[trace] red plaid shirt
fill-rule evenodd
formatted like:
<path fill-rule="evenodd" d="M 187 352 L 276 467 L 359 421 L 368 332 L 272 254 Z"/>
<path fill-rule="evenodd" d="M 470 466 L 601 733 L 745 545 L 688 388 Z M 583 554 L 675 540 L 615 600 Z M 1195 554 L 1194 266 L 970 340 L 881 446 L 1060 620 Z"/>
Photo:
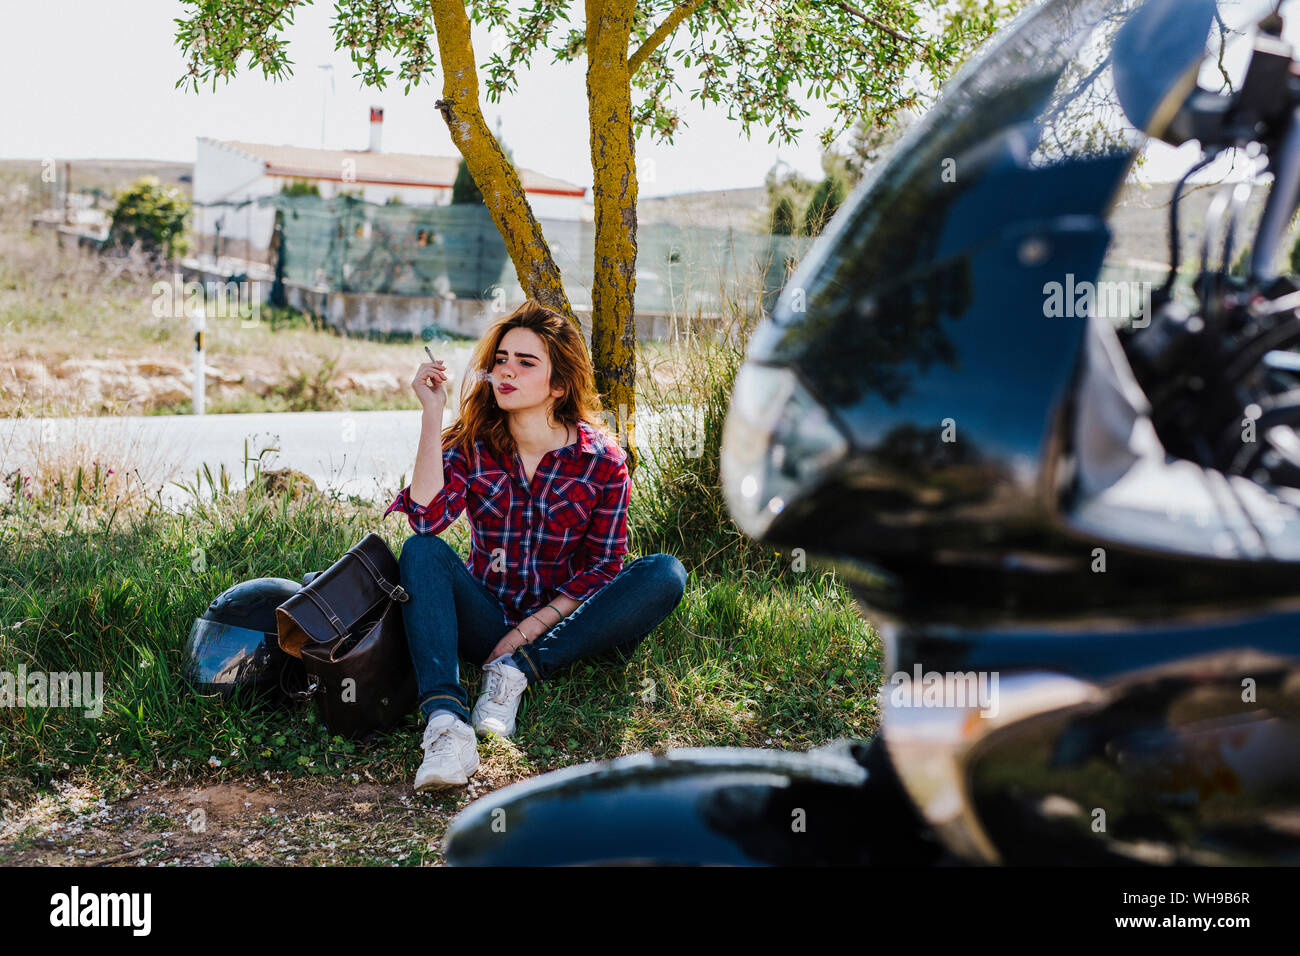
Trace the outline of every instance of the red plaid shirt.
<path fill-rule="evenodd" d="M 623 449 L 585 422 L 579 422 L 578 442 L 547 453 L 540 461 L 529 486 L 517 451 L 507 465 L 496 460 L 482 440 L 476 442 L 473 462 L 458 448 L 443 450 L 444 486 L 425 507 L 417 505 L 410 499 L 410 486 L 403 488 L 385 513 L 404 512 L 417 535 L 435 535 L 452 524 L 466 507 L 470 516 L 471 546 L 466 568 L 498 596 L 505 610 L 504 624 L 515 625 L 562 593 L 581 602 L 612 580 L 622 567 L 626 547 L 626 519 L 630 485 Z"/>

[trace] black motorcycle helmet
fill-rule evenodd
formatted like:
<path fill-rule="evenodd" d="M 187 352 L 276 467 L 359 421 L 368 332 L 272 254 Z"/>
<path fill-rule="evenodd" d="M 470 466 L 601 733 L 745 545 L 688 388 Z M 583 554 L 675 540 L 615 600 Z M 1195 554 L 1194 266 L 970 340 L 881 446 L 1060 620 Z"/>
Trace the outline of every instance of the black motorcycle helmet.
<path fill-rule="evenodd" d="M 275 614 L 276 608 L 299 590 L 302 585 L 280 577 L 261 577 L 236 584 L 213 599 L 204 614 L 194 621 L 183 651 L 182 676 L 199 694 L 218 694 L 227 699 L 242 687 L 259 700 L 283 703 L 290 701 L 289 694 L 306 684 L 302 661 L 289 655 L 279 647 Z"/>

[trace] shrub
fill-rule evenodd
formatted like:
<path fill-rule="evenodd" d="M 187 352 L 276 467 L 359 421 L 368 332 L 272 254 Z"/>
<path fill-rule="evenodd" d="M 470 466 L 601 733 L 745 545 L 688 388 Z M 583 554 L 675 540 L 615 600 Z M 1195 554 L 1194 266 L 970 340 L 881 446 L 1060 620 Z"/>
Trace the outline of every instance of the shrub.
<path fill-rule="evenodd" d="M 318 184 L 313 181 L 298 179 L 294 179 L 282 187 L 281 194 L 288 197 L 301 196 L 321 196 Z"/>
<path fill-rule="evenodd" d="M 776 201 L 772 214 L 770 232 L 774 235 L 790 236 L 796 234 L 795 207 L 793 199 L 788 195 L 781 195 Z"/>
<path fill-rule="evenodd" d="M 144 177 L 117 193 L 109 236 L 109 246 L 119 249 L 129 249 L 138 242 L 146 252 L 172 258 L 187 250 L 183 234 L 185 220 L 191 209 L 190 201 L 175 187 L 164 187 L 156 177 Z"/>
<path fill-rule="evenodd" d="M 766 224 L 772 235 L 798 235 L 801 226 L 798 210 L 805 208 L 815 187 L 815 182 L 803 176 L 783 161 L 779 161 L 769 169 L 765 179 L 767 206 Z"/>
<path fill-rule="evenodd" d="M 451 205 L 467 204 L 483 204 L 483 198 L 481 192 L 474 181 L 463 158 L 459 162 L 456 178 L 453 184 Z"/>
<path fill-rule="evenodd" d="M 827 222 L 831 219 L 847 196 L 847 189 L 844 179 L 838 174 L 829 175 L 819 183 L 810 201 L 805 214 L 804 231 L 809 236 L 819 235 Z"/>

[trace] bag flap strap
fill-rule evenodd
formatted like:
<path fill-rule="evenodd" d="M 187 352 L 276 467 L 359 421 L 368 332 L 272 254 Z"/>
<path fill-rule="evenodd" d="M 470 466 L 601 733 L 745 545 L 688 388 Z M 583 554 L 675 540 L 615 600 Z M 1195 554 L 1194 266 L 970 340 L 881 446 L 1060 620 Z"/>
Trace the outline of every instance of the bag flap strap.
<path fill-rule="evenodd" d="M 347 636 L 347 630 L 340 619 L 336 616 L 332 610 L 309 586 L 297 592 L 304 595 L 312 601 L 327 619 L 340 638 Z"/>
<path fill-rule="evenodd" d="M 349 552 L 359 558 L 369 571 L 378 586 L 387 594 L 390 599 L 406 603 L 409 599 L 409 594 L 400 584 L 396 585 L 392 584 L 378 571 L 371 558 L 358 546 L 348 550 Z"/>

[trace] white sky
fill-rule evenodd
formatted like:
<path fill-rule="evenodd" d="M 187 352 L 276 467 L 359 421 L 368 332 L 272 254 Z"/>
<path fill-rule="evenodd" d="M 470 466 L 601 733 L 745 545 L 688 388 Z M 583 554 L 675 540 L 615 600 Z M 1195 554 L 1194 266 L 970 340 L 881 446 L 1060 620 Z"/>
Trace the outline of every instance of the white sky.
<path fill-rule="evenodd" d="M 457 155 L 434 104 L 440 93 L 441 76 L 403 96 L 400 84 L 385 91 L 363 89 L 346 54 L 335 52 L 330 27 L 333 4 L 327 0 L 300 9 L 286 34 L 295 75 L 278 84 L 242 67 L 233 81 L 195 92 L 173 87 L 186 68 L 174 38 L 174 20 L 190 10 L 175 0 L 42 0 L 32 3 L 5 2 L 0 25 L 0 159 L 130 158 L 193 161 L 196 136 L 319 147 L 325 109 L 325 147 L 365 149 L 368 142 L 368 106 L 384 107 L 384 151 Z M 683 77 L 684 92 L 675 99 L 684 123 L 673 146 L 654 144 L 645 132 L 637 142 L 641 196 L 758 185 L 778 158 L 812 179 L 822 176 L 818 133 L 831 122 L 832 111 L 808 97 L 800 102 L 810 112 L 797 145 L 768 144 L 770 128 L 754 125 L 748 140 L 722 107 L 703 108 L 689 99 L 690 86 Z M 503 138 L 522 166 L 590 188 L 591 176 L 585 92 L 585 64 L 549 64 L 545 53 L 536 57 L 533 72 L 520 74 L 518 91 L 498 104 L 482 103 L 493 130 L 500 116 Z M 1155 143 L 1141 179 L 1172 180 L 1196 160 L 1194 143 L 1177 151 Z M 1223 6 L 1230 19 L 1249 24 L 1265 0 L 1243 0 Z M 480 63 L 487 59 L 491 43 L 486 31 L 475 27 L 474 42 Z M 1300 41 L 1300 20 L 1291 9 L 1286 39 Z M 1226 173 L 1225 159 L 1196 178 L 1220 180 Z M 1235 74 L 1244 63 L 1245 44 L 1229 60 Z M 333 64 L 334 92 L 320 65 Z M 1206 63 L 1202 79 L 1215 81 L 1213 66 Z"/>
<path fill-rule="evenodd" d="M 326 109 L 325 147 L 363 149 L 368 145 L 368 106 L 384 107 L 384 151 L 458 155 L 433 104 L 440 94 L 441 75 L 403 96 L 401 83 L 384 91 L 362 88 L 347 54 L 334 52 L 331 25 L 333 3 L 323 2 L 301 9 L 285 35 L 295 75 L 278 85 L 243 67 L 234 79 L 194 92 L 173 87 L 186 68 L 174 38 L 174 20 L 190 10 L 174 0 L 42 0 L 26 3 L 4 2 L 0 25 L 0 159 L 136 158 L 193 161 L 196 136 L 318 147 L 321 143 L 322 102 Z M 822 177 L 818 135 L 830 122 L 831 112 L 819 101 L 803 100 L 811 115 L 802 122 L 799 146 L 767 143 L 770 128 L 754 125 L 747 141 L 738 122 L 727 121 L 725 107 L 704 109 L 689 99 L 691 86 L 684 82 L 675 103 L 687 128 L 678 130 L 675 146 L 653 145 L 647 131 L 637 142 L 641 195 L 646 197 L 686 191 L 758 186 L 778 157 L 809 177 Z M 502 137 L 520 165 L 590 188 L 591 174 L 585 91 L 585 63 L 548 65 L 546 53 L 535 57 L 533 72 L 520 74 L 517 93 L 495 104 L 483 101 L 485 115 L 494 131 L 500 114 Z M 475 27 L 474 42 L 480 63 L 487 59 L 487 32 Z M 334 93 L 318 67 L 333 63 Z"/>

